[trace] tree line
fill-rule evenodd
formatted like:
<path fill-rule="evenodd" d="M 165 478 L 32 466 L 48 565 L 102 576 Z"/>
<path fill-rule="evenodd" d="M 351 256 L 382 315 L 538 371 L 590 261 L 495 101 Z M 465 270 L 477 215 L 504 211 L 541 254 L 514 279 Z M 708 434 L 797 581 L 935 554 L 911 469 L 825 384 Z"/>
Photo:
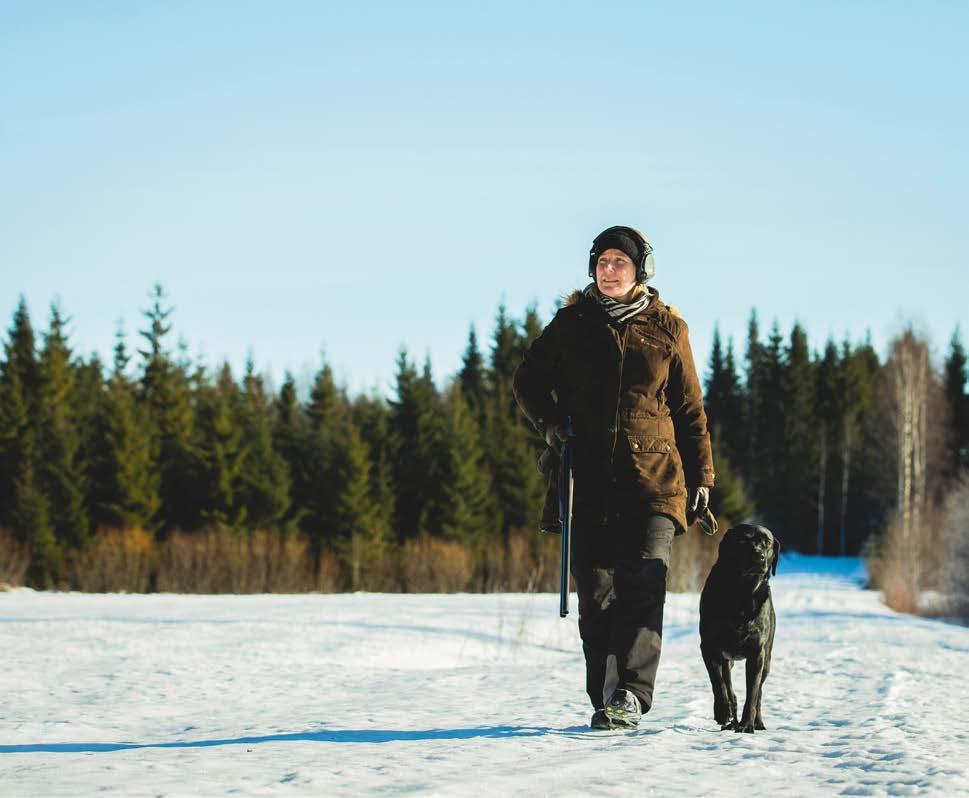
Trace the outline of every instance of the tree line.
<path fill-rule="evenodd" d="M 350 396 L 323 358 L 305 394 L 288 372 L 277 388 L 248 361 L 241 375 L 191 359 L 184 344 L 172 346 L 172 308 L 161 285 L 152 290 L 134 353 L 119 329 L 111 364 L 72 349 L 63 308 L 52 304 L 46 331 L 36 335 L 23 297 L 14 311 L 0 363 L 0 529 L 26 552 L 25 581 L 33 586 L 69 586 L 94 545 L 108 530 L 136 530 L 158 544 L 215 531 L 243 540 L 257 533 L 281 541 L 301 541 L 315 570 L 336 562 L 338 588 L 357 588 L 419 541 L 444 542 L 465 552 L 472 585 L 487 585 L 496 559 L 486 553 L 536 529 L 545 487 L 535 462 L 544 444 L 524 420 L 511 393 L 511 380 L 522 353 L 545 326 L 533 305 L 515 319 L 502 304 L 484 348 L 471 326 L 460 370 L 438 389 L 429 358 L 419 365 L 402 349 L 397 357 L 392 399 L 366 393 Z M 812 352 L 800 323 L 783 336 L 776 322 L 764 337 L 752 311 L 742 362 L 717 330 L 704 380 L 718 481 L 711 503 L 724 524 L 755 517 L 777 530 L 787 547 L 810 553 L 857 553 L 865 540 L 880 532 L 899 503 L 890 381 L 898 354 L 881 361 L 870 342 L 828 341 L 822 352 Z M 940 399 L 931 421 L 936 441 L 927 468 L 943 482 L 965 465 L 969 442 L 965 355 L 957 332 L 952 336 L 942 372 L 929 375 Z"/>

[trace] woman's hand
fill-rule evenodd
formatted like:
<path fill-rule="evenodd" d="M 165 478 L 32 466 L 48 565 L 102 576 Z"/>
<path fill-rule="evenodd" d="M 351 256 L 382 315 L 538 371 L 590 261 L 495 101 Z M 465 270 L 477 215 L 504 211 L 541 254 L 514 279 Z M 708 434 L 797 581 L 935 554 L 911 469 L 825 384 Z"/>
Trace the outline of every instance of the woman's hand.
<path fill-rule="evenodd" d="M 561 449 L 562 444 L 567 440 L 567 435 L 565 430 L 562 425 L 554 424 L 550 424 L 545 431 L 545 438 L 547 445 L 557 451 Z"/>
<path fill-rule="evenodd" d="M 709 487 L 693 487 L 688 490 L 687 511 L 687 517 L 688 525 L 692 525 L 699 517 L 703 516 L 709 506 Z"/>

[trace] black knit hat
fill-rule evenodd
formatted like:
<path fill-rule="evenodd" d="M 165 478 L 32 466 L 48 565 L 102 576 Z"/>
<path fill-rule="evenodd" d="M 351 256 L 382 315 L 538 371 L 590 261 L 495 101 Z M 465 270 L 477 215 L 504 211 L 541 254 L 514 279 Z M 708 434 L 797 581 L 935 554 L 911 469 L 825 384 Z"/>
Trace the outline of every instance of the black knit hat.
<path fill-rule="evenodd" d="M 655 267 L 651 256 L 652 247 L 643 235 L 636 229 L 624 226 L 615 226 L 607 229 L 596 237 L 590 250 L 589 269 L 589 275 L 594 277 L 597 260 L 602 253 L 609 249 L 618 249 L 631 259 L 637 270 L 637 282 L 644 283 L 655 274 Z"/>

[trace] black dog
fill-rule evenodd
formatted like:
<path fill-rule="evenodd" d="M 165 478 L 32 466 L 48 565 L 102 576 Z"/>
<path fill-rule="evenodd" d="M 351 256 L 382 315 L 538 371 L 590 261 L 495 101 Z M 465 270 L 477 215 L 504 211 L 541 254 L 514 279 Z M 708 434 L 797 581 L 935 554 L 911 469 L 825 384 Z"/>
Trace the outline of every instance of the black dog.
<path fill-rule="evenodd" d="M 743 524 L 729 529 L 720 544 L 718 558 L 707 579 L 700 598 L 700 622 L 701 652 L 710 677 L 714 696 L 714 715 L 721 728 L 750 733 L 765 729 L 761 714 L 762 685 L 769 673 L 776 621 L 769 584 L 769 575 L 776 572 L 781 545 L 769 530 L 761 526 Z M 737 702 L 731 681 L 732 662 L 746 659 L 746 699 L 741 721 L 737 721 Z"/>

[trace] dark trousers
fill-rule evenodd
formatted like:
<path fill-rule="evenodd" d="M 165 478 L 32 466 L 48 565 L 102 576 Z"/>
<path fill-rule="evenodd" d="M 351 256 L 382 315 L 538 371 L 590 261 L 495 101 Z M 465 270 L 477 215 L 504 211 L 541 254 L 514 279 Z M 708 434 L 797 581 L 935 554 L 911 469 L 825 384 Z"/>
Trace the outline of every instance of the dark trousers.
<path fill-rule="evenodd" d="M 651 515 L 639 520 L 612 518 L 607 525 L 586 527 L 576 522 L 572 571 L 577 586 L 579 609 L 579 629 L 585 655 L 587 692 L 595 708 L 602 708 L 608 697 L 603 695 L 610 657 L 614 657 L 618 688 L 625 688 L 637 696 L 645 713 L 651 706 L 661 648 L 665 584 L 675 527 L 671 519 L 662 515 Z"/>

